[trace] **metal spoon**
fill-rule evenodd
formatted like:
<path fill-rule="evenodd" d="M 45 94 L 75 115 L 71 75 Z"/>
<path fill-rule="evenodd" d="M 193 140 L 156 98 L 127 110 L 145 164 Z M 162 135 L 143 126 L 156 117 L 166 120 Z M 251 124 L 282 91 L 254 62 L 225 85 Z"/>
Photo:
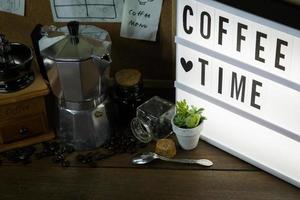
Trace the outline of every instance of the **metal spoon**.
<path fill-rule="evenodd" d="M 196 164 L 209 167 L 213 165 L 213 162 L 207 159 L 172 159 L 164 157 L 152 152 L 148 152 L 140 154 L 132 159 L 132 163 L 135 164 L 146 164 L 154 160 L 154 159 L 158 159 L 166 161 L 181 163 L 194 164 Z"/>

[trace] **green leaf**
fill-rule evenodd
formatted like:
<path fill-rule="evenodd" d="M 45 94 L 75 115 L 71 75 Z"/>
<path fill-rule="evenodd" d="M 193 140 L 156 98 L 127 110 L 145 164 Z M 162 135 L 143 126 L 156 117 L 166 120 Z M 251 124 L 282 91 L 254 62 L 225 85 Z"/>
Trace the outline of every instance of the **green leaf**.
<path fill-rule="evenodd" d="M 185 99 L 181 101 L 178 101 L 176 104 L 176 113 L 182 115 L 186 115 L 189 109 L 189 106 L 187 104 Z"/>
<path fill-rule="evenodd" d="M 173 121 L 175 125 L 179 127 L 183 127 L 185 124 L 185 117 L 181 115 L 177 115 L 175 116 Z"/>
<path fill-rule="evenodd" d="M 197 126 L 198 126 L 198 125 L 200 121 L 201 115 L 199 114 L 195 114 L 188 116 L 185 120 L 185 124 L 187 128 L 193 128 Z"/>

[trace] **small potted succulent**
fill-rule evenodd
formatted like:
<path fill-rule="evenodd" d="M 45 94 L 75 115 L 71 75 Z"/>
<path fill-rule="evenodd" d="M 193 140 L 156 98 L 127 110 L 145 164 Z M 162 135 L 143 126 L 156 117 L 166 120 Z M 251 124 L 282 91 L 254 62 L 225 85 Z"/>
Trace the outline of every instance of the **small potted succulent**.
<path fill-rule="evenodd" d="M 171 120 L 173 132 L 175 133 L 179 143 L 182 148 L 186 150 L 191 150 L 195 148 L 198 144 L 199 139 L 200 137 L 200 133 L 203 128 L 203 122 L 206 118 L 202 116 L 203 108 L 198 108 L 194 106 L 189 106 L 186 101 L 185 98 L 184 100 L 178 101 L 176 103 L 176 111 L 174 116 L 172 120 Z"/>

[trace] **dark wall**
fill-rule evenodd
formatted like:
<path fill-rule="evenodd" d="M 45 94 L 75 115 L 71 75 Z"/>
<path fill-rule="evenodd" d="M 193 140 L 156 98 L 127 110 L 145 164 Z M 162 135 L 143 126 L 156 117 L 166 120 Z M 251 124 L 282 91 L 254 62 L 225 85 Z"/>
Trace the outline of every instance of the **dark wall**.
<path fill-rule="evenodd" d="M 231 6 L 240 9 L 254 14 L 277 22 L 298 29 L 300 29 L 300 21 L 299 23 L 300 15 L 300 7 L 297 5 L 284 0 L 217 0 L 217 1 Z"/>
<path fill-rule="evenodd" d="M 137 68 L 143 73 L 144 78 L 151 79 L 169 80 L 174 79 L 172 60 L 172 0 L 164 0 L 158 33 L 158 37 L 156 42 L 152 42 L 137 40 L 122 38 L 120 36 L 120 23 L 91 23 L 94 25 L 107 30 L 110 34 L 113 43 L 112 50 L 112 55 L 113 61 L 111 73 L 112 75 L 116 70 L 128 67 Z M 26 0 L 26 12 L 24 17 L 2 12 L 0 12 L 0 32 L 4 33 L 10 41 L 14 41 L 24 43 L 27 45 L 32 46 L 30 36 L 30 34 L 36 24 L 49 25 L 53 24 L 57 26 L 66 25 L 63 23 L 55 23 L 53 22 L 49 0 Z"/>

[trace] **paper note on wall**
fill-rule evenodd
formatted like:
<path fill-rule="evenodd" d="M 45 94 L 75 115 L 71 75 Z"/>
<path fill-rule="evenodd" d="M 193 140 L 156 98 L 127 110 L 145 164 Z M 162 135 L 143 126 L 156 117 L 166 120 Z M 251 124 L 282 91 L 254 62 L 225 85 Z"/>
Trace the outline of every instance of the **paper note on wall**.
<path fill-rule="evenodd" d="M 126 0 L 124 6 L 122 22 L 121 27 L 121 31 L 120 35 L 123 37 L 137 39 L 153 41 L 157 40 L 156 39 L 157 31 L 158 27 L 162 4 L 162 0 Z"/>
<path fill-rule="evenodd" d="M 123 6 L 123 0 L 100 0 L 102 1 L 96 0 L 50 0 L 51 4 L 51 8 L 54 21 L 59 22 L 67 22 L 73 20 L 84 22 L 121 22 Z"/>
<path fill-rule="evenodd" d="M 0 3 L 0 11 L 2 11 L 10 13 L 19 15 L 24 16 L 25 10 L 25 0 L 1 0 Z"/>

